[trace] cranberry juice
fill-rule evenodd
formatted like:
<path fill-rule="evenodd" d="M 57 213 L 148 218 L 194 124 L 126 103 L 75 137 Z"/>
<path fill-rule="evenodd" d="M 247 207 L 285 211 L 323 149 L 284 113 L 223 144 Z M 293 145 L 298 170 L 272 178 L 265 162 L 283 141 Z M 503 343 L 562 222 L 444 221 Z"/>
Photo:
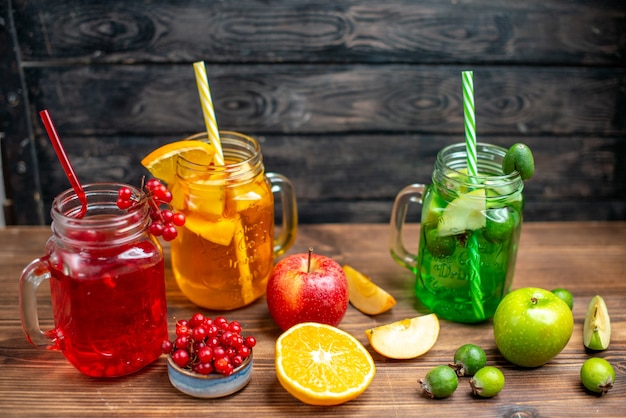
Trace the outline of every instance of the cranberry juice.
<path fill-rule="evenodd" d="M 56 247 L 50 254 L 49 260 L 51 275 L 50 283 L 56 328 L 51 333 L 57 347 L 78 370 L 87 375 L 97 377 L 115 377 L 135 372 L 158 358 L 161 353 L 161 343 L 168 338 L 163 256 L 158 243 L 150 238 L 113 248 L 91 249 L 87 251 L 75 252 Z"/>

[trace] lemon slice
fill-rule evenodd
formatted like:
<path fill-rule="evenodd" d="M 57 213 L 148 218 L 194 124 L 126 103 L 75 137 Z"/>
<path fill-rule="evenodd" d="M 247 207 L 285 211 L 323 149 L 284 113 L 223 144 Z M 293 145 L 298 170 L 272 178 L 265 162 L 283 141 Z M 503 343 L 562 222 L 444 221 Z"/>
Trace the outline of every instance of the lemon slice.
<path fill-rule="evenodd" d="M 141 164 L 155 177 L 169 185 L 175 180 L 176 174 L 176 163 L 179 156 L 198 164 L 210 164 L 214 156 L 214 151 L 211 145 L 202 141 L 190 140 L 181 140 L 164 145 L 154 150 L 141 160 Z"/>
<path fill-rule="evenodd" d="M 485 214 L 486 208 L 486 195 L 484 189 L 477 189 L 461 195 L 450 203 L 443 211 L 438 228 L 438 232 L 440 236 L 447 236 L 459 234 L 468 231 L 476 230 L 482 228 L 486 225 L 486 218 Z"/>

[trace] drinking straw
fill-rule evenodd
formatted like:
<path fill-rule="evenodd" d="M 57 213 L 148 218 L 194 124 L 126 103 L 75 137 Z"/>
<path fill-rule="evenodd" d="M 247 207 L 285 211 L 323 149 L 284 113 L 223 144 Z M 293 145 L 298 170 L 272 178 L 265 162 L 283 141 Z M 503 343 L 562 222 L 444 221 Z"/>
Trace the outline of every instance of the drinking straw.
<path fill-rule="evenodd" d="M 217 165 L 224 165 L 224 160 L 219 131 L 216 119 L 207 76 L 206 73 L 206 67 L 204 61 L 198 61 L 193 64 L 201 105 L 208 136 L 210 143 L 215 148 L 215 154 L 214 158 Z"/>
<path fill-rule="evenodd" d="M 475 117 L 473 75 L 472 71 L 462 71 L 463 91 L 463 103 L 465 127 L 465 137 L 468 173 L 471 183 L 475 182 L 475 178 L 478 174 L 477 165 L 476 142 Z M 468 242 L 470 277 L 470 292 L 475 316 L 479 319 L 485 319 L 484 309 L 482 304 L 483 294 L 481 288 L 481 280 L 479 268 L 480 264 L 480 255 L 478 251 L 478 245 L 475 232 L 471 232 Z"/>
<path fill-rule="evenodd" d="M 215 115 L 204 61 L 198 61 L 193 64 L 201 104 L 205 123 L 210 144 L 214 147 L 215 151 L 214 159 L 217 166 L 224 166 L 225 164 L 218 127 Z M 240 275 L 239 282 L 241 289 L 241 295 L 245 305 L 254 300 L 254 290 L 252 284 L 252 277 L 248 260 L 247 249 L 247 245 L 245 241 L 245 230 L 240 216 L 237 214 L 236 224 L 236 228 L 233 240 L 237 241 L 235 244 L 237 261 Z"/>
<path fill-rule="evenodd" d="M 54 149 L 56 154 L 71 185 L 81 203 L 81 209 L 76 218 L 83 218 L 86 213 L 87 207 L 87 199 L 84 190 L 77 177 L 62 144 L 53 122 L 47 110 L 42 110 L 39 113 Z"/>
<path fill-rule="evenodd" d="M 462 71 L 463 89 L 463 103 L 466 146 L 468 174 L 473 177 L 478 175 L 477 165 L 476 148 L 475 115 L 475 113 L 473 79 L 473 71 Z"/>

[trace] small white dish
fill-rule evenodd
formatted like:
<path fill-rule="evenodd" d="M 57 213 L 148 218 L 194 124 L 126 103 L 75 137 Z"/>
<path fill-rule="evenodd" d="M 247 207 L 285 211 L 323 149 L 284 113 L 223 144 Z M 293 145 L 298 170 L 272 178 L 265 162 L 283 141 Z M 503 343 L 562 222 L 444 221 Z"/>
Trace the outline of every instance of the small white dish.
<path fill-rule="evenodd" d="M 170 355 L 167 356 L 168 368 L 168 376 L 172 385 L 182 392 L 191 396 L 202 398 L 216 398 L 228 396 L 240 390 L 248 384 L 252 375 L 253 358 L 252 353 L 245 359 L 243 364 L 235 369 L 233 373 L 229 376 L 225 376 L 213 373 L 208 375 L 202 375 L 187 369 L 183 369 L 174 363 Z"/>

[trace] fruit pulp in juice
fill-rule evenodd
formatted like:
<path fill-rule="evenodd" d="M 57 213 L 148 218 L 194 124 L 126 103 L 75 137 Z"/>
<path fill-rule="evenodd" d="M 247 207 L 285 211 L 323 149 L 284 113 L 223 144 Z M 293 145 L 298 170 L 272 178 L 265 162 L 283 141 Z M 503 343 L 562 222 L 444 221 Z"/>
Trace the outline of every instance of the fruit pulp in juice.
<path fill-rule="evenodd" d="M 454 199 L 441 195 L 438 188 L 430 186 L 425 191 L 416 274 L 415 292 L 423 304 L 443 318 L 459 322 L 478 322 L 493 316 L 498 304 L 511 287 L 522 220 L 522 198 L 520 193 L 513 198 L 489 198 L 490 190 L 474 190 L 458 196 Z M 472 267 L 478 271 L 479 289 L 473 288 L 470 281 Z M 485 315 L 480 318 L 474 307 L 477 296 Z"/>
<path fill-rule="evenodd" d="M 161 356 L 161 343 L 168 338 L 166 301 L 163 258 L 157 243 L 147 240 L 140 243 L 105 251 L 90 251 L 87 257 L 79 253 L 68 253 L 59 248 L 50 256 L 51 274 L 50 284 L 56 329 L 52 331 L 56 346 L 77 369 L 87 375 L 97 377 L 112 377 L 130 374 L 142 368 Z"/>
<path fill-rule="evenodd" d="M 209 309 L 222 310 L 235 309 L 249 304 L 265 293 L 267 282 L 273 266 L 274 226 L 274 201 L 269 182 L 262 172 L 250 180 L 242 183 L 225 181 L 214 176 L 201 181 L 196 178 L 192 184 L 179 179 L 171 188 L 174 199 L 172 203 L 175 209 L 185 214 L 186 221 L 177 238 L 171 242 L 171 257 L 174 276 L 183 294 L 195 304 Z"/>

